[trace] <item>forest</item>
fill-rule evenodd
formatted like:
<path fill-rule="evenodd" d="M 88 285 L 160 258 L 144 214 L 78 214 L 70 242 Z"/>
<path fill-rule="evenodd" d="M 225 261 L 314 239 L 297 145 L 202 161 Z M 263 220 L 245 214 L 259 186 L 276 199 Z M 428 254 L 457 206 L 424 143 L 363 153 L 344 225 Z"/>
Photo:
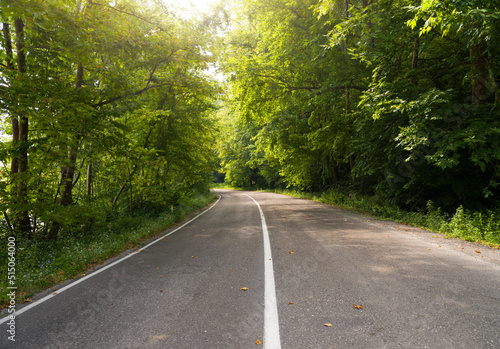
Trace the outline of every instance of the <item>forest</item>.
<path fill-rule="evenodd" d="M 491 0 L 238 0 L 215 3 L 210 12 L 199 13 L 195 8 L 181 10 L 174 4 L 159 0 L 10 0 L 0 2 L 2 29 L 0 44 L 0 239 L 7 245 L 7 237 L 15 237 L 24 250 L 25 270 L 40 268 L 39 279 L 56 274 L 71 256 L 59 251 L 71 245 L 74 251 L 97 249 L 98 241 L 121 240 L 123 227 L 135 228 L 168 213 L 171 224 L 194 208 L 212 201 L 209 189 L 215 180 L 238 188 L 295 190 L 304 193 L 336 193 L 350 198 L 353 193 L 383 198 L 403 211 L 450 215 L 468 212 L 477 222 L 482 238 L 486 232 L 499 241 L 500 127 L 499 99 L 500 69 L 500 4 Z M 103 258 L 85 254 L 74 269 L 63 269 L 68 277 Z M 149 230 L 144 236 L 114 246 L 103 255 L 112 255 L 154 233 Z"/>
<path fill-rule="evenodd" d="M 498 3 L 490 1 L 429 0 L 417 1 L 396 0 L 296 1 L 273 1 L 249 0 L 242 4 L 237 30 L 229 31 L 221 61 L 228 78 L 229 87 L 222 113 L 227 126 L 225 138 L 231 139 L 221 150 L 222 165 L 228 182 L 238 186 L 248 186 L 253 180 L 261 187 L 293 187 L 300 190 L 319 191 L 340 188 L 387 196 L 408 210 L 424 209 L 429 200 L 442 209 L 453 212 L 460 205 L 470 209 L 492 209 L 498 206 L 500 163 L 500 123 L 498 84 L 500 80 L 500 15 Z"/>
<path fill-rule="evenodd" d="M 212 114 L 220 87 L 204 70 L 212 59 L 205 51 L 210 42 L 207 30 L 199 23 L 176 16 L 160 3 L 128 1 L 119 2 L 59 1 L 20 1 L 2 2 L 3 39 L 2 43 L 0 95 L 4 131 L 11 139 L 1 143 L 0 158 L 3 165 L 0 190 L 5 227 L 17 236 L 56 240 L 60 234 L 87 234 L 98 221 L 124 211 L 132 216 L 135 211 L 154 210 L 177 205 L 180 198 L 208 187 L 217 157 L 210 144 L 214 141 L 215 120 Z"/>

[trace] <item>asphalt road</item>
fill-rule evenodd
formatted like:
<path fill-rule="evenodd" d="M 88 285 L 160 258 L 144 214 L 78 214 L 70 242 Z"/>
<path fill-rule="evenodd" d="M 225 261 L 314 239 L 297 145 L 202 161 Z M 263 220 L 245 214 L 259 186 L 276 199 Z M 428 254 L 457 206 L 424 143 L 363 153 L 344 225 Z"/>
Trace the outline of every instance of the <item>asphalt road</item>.
<path fill-rule="evenodd" d="M 16 316 L 16 344 L 8 340 L 7 323 L 0 324 L 0 348 L 280 348 L 468 348 L 500 348 L 500 255 L 498 250 L 444 238 L 417 229 L 357 214 L 314 202 L 274 194 L 220 190 L 221 200 L 207 212 L 168 237 L 131 256 L 129 251 L 107 263 L 116 262 L 126 255 L 131 257 L 105 269 L 96 269 L 95 275 L 61 292 L 62 286 L 33 298 L 32 308 Z M 258 206 L 247 194 L 260 203 L 268 232 L 272 257 L 265 253 L 263 226 Z M 41 303 L 36 303 L 47 294 L 54 296 Z"/>

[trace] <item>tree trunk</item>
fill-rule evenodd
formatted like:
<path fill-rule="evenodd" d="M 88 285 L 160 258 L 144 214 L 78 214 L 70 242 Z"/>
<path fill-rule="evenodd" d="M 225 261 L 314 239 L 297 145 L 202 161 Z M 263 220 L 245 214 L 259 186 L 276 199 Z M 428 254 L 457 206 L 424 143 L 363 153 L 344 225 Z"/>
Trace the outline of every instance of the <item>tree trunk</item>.
<path fill-rule="evenodd" d="M 121 195 L 121 194 L 125 188 L 127 184 L 127 182 L 125 183 L 121 186 L 112 203 L 112 206 L 114 206 L 118 200 Z"/>
<path fill-rule="evenodd" d="M 30 234 L 31 228 L 29 214 L 27 206 L 28 204 L 28 188 L 27 184 L 28 180 L 28 174 L 29 122 L 28 118 L 25 114 L 20 116 L 18 124 L 18 137 L 17 141 L 19 142 L 18 165 L 18 179 L 17 181 L 18 187 L 17 213 L 15 218 L 17 231 L 23 234 Z M 17 69 L 21 79 L 22 79 L 26 71 L 26 63 L 24 39 L 24 24 L 22 18 L 17 18 L 14 22 L 16 37 L 17 65 Z M 13 124 L 13 132 L 15 127 L 15 121 Z"/>
<path fill-rule="evenodd" d="M 12 147 L 14 150 L 12 154 L 11 165 L 10 169 L 11 189 L 11 202 L 15 202 L 17 199 L 17 194 L 18 190 L 15 184 L 18 172 L 19 172 L 19 158 L 17 152 L 17 148 L 19 145 L 19 123 L 17 115 L 11 115 L 12 139 Z M 3 29 L 4 41 L 6 57 L 6 64 L 8 72 L 13 72 L 15 68 L 12 44 L 12 40 L 11 36 L 10 25 L 6 20 L 3 20 Z"/>
<path fill-rule="evenodd" d="M 495 75 L 494 66 L 493 62 L 494 62 L 493 56 L 490 52 L 488 55 L 488 60 L 487 62 L 489 75 L 490 77 L 490 83 L 491 83 L 495 99 L 494 103 L 497 104 L 499 103 L 500 99 L 498 86 L 496 82 Z"/>
<path fill-rule="evenodd" d="M 345 92 L 345 98 L 346 114 L 350 113 L 349 112 L 350 96 L 350 91 L 346 83 Z M 349 42 L 348 37 L 346 34 L 344 51 L 346 57 L 348 60 L 348 46 Z M 349 18 L 349 0 L 345 0 L 345 2 L 346 20 L 350 19 Z"/>
<path fill-rule="evenodd" d="M 71 146 L 69 156 L 69 166 L 67 166 L 65 173 L 65 179 L 63 183 L 63 190 L 61 194 L 61 198 L 60 202 L 61 206 L 68 206 L 73 203 L 72 193 L 73 187 L 73 183 L 76 166 L 77 150 L 75 146 Z"/>
<path fill-rule="evenodd" d="M 411 83 L 416 86 L 418 85 L 418 78 L 417 74 L 418 66 L 418 59 L 420 42 L 419 37 L 418 35 L 414 40 L 414 44 L 412 60 L 412 70 Z"/>
<path fill-rule="evenodd" d="M 89 200 L 91 199 L 92 193 L 92 164 L 88 164 L 87 168 L 86 185 L 86 194 Z"/>
<path fill-rule="evenodd" d="M 73 202 L 73 196 L 74 176 L 76 168 L 77 153 L 78 145 L 71 145 L 70 147 L 68 161 L 68 166 L 61 168 L 61 183 L 62 189 L 60 203 L 61 206 L 70 206 Z M 82 88 L 84 70 L 83 65 L 79 63 L 77 69 L 75 85 L 76 90 Z M 60 228 L 60 223 L 55 221 L 54 221 L 51 227 L 50 231 L 49 238 L 53 240 L 57 240 L 58 233 Z"/>
<path fill-rule="evenodd" d="M 63 184 L 63 191 L 62 191 L 60 204 L 63 206 L 67 206 L 73 203 L 72 195 L 74 183 L 74 176 L 76 167 L 77 153 L 77 146 L 73 145 L 70 147 L 69 160 L 69 164 L 66 169 L 65 174 L 65 180 Z M 83 65 L 79 62 L 77 69 L 75 85 L 75 89 L 81 89 L 83 82 L 83 76 L 84 70 Z"/>
<path fill-rule="evenodd" d="M 470 48 L 470 52 L 471 62 L 472 84 L 472 104 L 479 105 L 486 104 L 488 95 L 487 87 L 486 82 L 486 61 L 483 54 L 483 44 L 479 43 Z"/>

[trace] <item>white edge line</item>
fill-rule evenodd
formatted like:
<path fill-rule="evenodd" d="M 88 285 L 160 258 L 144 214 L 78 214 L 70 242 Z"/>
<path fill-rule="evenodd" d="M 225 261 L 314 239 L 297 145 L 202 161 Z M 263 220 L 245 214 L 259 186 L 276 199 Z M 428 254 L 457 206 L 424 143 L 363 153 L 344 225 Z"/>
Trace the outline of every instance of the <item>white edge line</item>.
<path fill-rule="evenodd" d="M 265 349 L 281 349 L 281 343 L 279 329 L 279 322 L 277 306 L 277 300 L 275 288 L 275 282 L 270 241 L 268 231 L 264 214 L 258 202 L 254 198 L 247 194 L 245 195 L 252 199 L 259 209 L 262 224 L 264 251 L 264 265 L 265 283 L 264 292 L 265 296 L 264 317 L 264 339 L 263 343 Z"/>
<path fill-rule="evenodd" d="M 168 236 L 173 234 L 198 218 L 213 208 L 220 201 L 221 197 L 219 194 L 217 201 L 204 211 L 177 228 L 170 232 L 160 237 L 138 250 L 110 264 L 103 267 L 92 273 L 84 277 L 79 279 L 72 283 L 48 295 L 43 298 L 28 305 L 20 309 L 9 315 L 7 313 L 5 317 L 0 319 L 0 325 L 6 322 L 10 319 L 10 315 L 12 315 L 17 316 L 38 305 L 48 300 L 78 284 L 108 269 L 139 253 Z"/>

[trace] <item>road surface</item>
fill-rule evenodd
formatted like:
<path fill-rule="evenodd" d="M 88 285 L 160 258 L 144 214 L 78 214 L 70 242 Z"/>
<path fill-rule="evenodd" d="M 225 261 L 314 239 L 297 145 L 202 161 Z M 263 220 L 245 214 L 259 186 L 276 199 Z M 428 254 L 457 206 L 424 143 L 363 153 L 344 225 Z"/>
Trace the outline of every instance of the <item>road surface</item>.
<path fill-rule="evenodd" d="M 68 282 L 69 288 L 48 291 L 33 298 L 30 308 L 16 316 L 16 342 L 9 341 L 5 320 L 0 326 L 0 348 L 267 348 L 299 349 L 308 348 L 500 348 L 500 255 L 498 250 L 440 237 L 417 229 L 342 210 L 315 202 L 275 194 L 219 190 L 221 198 L 211 209 L 168 236 L 139 252 L 128 251 L 110 261 L 81 282 Z"/>

